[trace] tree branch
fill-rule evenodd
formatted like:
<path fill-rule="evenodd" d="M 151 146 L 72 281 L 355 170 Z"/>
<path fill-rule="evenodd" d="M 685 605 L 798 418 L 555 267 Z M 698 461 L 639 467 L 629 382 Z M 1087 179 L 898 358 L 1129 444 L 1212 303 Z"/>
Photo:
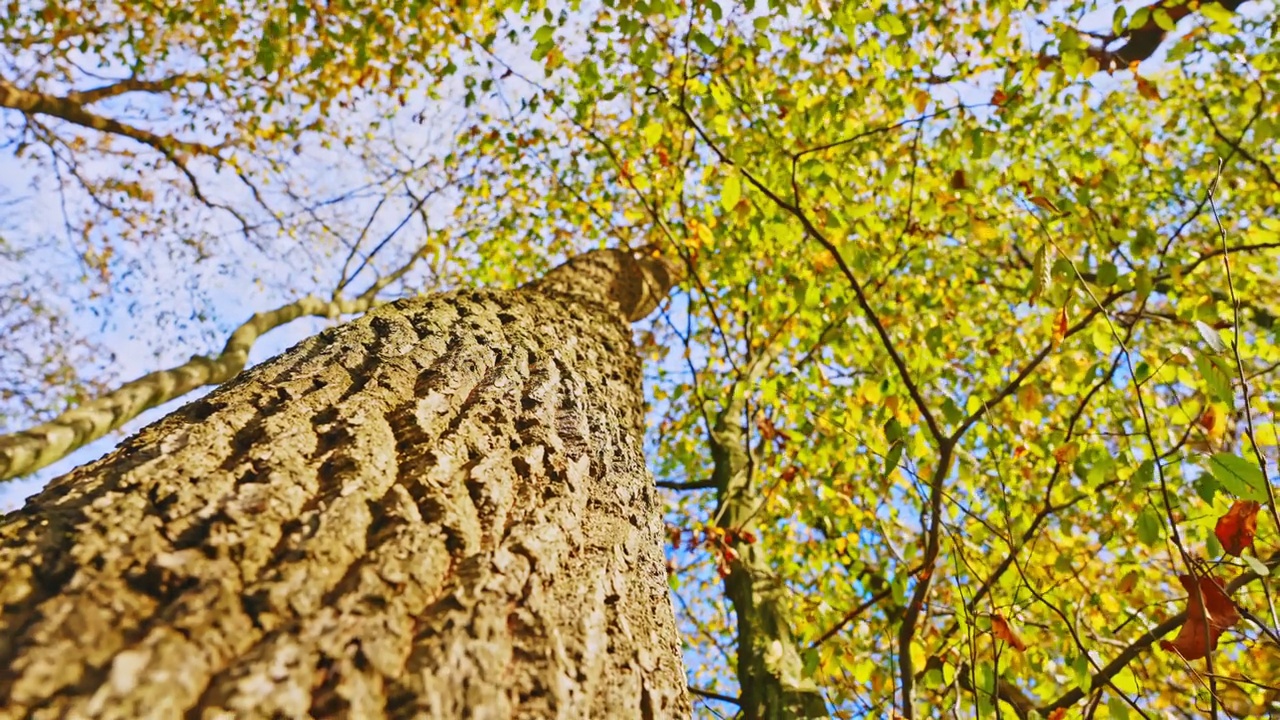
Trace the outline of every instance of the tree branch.
<path fill-rule="evenodd" d="M 130 78 L 88 90 L 68 93 L 64 98 L 69 102 L 81 105 L 91 104 L 107 98 L 134 92 L 164 92 L 172 89 L 179 84 L 190 80 L 190 76 L 183 74 L 178 74 L 158 80 L 145 80 L 134 78 Z"/>
<path fill-rule="evenodd" d="M 1273 185 L 1280 189 L 1280 180 L 1270 166 L 1253 155 L 1241 146 L 1241 139 L 1231 139 L 1218 127 L 1207 105 L 1202 102 L 1199 107 L 1212 128 L 1216 136 L 1244 159 L 1262 170 Z"/>
<path fill-rule="evenodd" d="M 333 318 L 363 312 L 378 304 L 375 295 L 389 284 L 402 277 L 425 252 L 425 244 L 403 266 L 372 285 L 356 299 L 336 299 L 328 301 L 310 295 L 270 311 L 255 314 L 233 332 L 220 353 L 214 356 L 196 356 L 180 366 L 150 373 L 124 385 L 112 392 L 67 411 L 50 421 L 25 431 L 0 436 L 0 481 L 8 480 L 40 469 L 131 421 L 143 412 L 204 386 L 221 384 L 231 379 L 245 367 L 251 347 L 263 334 L 305 316 Z"/>
<path fill-rule="evenodd" d="M 216 150 L 212 147 L 156 134 L 89 111 L 70 96 L 64 97 L 52 96 L 18 87 L 0 77 L 0 107 L 16 110 L 25 114 L 36 114 L 55 117 L 76 125 L 104 133 L 123 136 L 144 144 L 172 158 L 177 151 L 193 155 L 216 155 Z M 86 91 L 91 95 L 96 91 Z"/>
<path fill-rule="evenodd" d="M 740 705 L 738 698 L 733 697 L 705 690 L 689 685 L 687 690 L 691 693 L 700 697 L 711 699 L 736 705 Z"/>
<path fill-rule="evenodd" d="M 1090 687 L 1098 687 L 1109 684 L 1116 675 L 1141 653 L 1165 635 L 1179 628 L 1187 620 L 1187 611 L 1183 610 L 1143 634 L 1127 647 L 1115 658 L 1092 676 Z M 1084 698 L 1084 693 L 1079 687 L 1075 687 L 1045 707 L 1041 708 L 1041 712 L 1046 715 L 1057 709 L 1069 707 Z M 1226 584 L 1226 592 L 1229 596 L 1236 590 L 1260 578 L 1257 574 L 1250 571 L 1244 573 Z M 1266 562 L 1268 567 L 1273 568 L 1280 564 L 1280 552 L 1272 555 Z"/>
<path fill-rule="evenodd" d="M 824 247 L 832 257 L 854 291 L 859 306 L 872 325 L 904 383 L 912 400 L 936 442 L 941 443 L 946 438 L 909 372 L 903 359 L 896 349 L 882 321 L 871 306 L 864 287 L 854 275 L 834 244 L 817 228 L 800 207 L 787 201 L 765 185 L 748 170 L 739 166 L 721 150 L 684 106 L 678 104 L 677 109 L 699 136 L 709 147 L 722 163 L 737 168 L 750 183 L 773 202 L 798 220 L 808 235 Z"/>
<path fill-rule="evenodd" d="M 1096 59 L 1101 69 L 1127 69 L 1131 64 L 1141 62 L 1151 57 L 1167 37 L 1168 32 L 1155 21 L 1155 11 L 1165 12 L 1174 24 L 1193 13 L 1192 5 L 1184 0 L 1160 0 L 1143 8 L 1149 12 L 1147 23 L 1135 28 L 1128 28 L 1117 35 L 1102 35 L 1103 46 L 1093 46 L 1086 51 L 1088 55 Z M 1232 13 L 1247 0 L 1217 0 L 1217 4 Z M 1040 67 L 1045 68 L 1061 59 L 1055 55 L 1044 54 L 1040 59 Z M 1105 46 L 1120 40 L 1126 41 L 1120 47 L 1109 50 Z"/>
<path fill-rule="evenodd" d="M 657 487 L 679 491 L 687 491 L 709 489 L 715 488 L 716 484 L 714 480 L 706 480 L 682 482 L 668 481 L 654 481 Z"/>

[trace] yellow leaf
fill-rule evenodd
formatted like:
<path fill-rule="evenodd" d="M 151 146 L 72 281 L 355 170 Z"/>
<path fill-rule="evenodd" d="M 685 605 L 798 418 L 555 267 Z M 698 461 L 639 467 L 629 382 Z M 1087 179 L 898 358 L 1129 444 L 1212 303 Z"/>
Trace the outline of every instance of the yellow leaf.
<path fill-rule="evenodd" d="M 913 97 L 913 104 L 918 113 L 923 114 L 925 111 L 931 99 L 929 94 L 922 90 L 917 90 Z"/>
<path fill-rule="evenodd" d="M 1032 385 L 1026 385 L 1019 389 L 1017 397 L 1019 406 L 1022 410 L 1027 411 L 1033 410 L 1039 406 L 1042 399 L 1039 389 Z"/>
<path fill-rule="evenodd" d="M 1266 447 L 1273 447 L 1280 444 L 1280 439 L 1278 436 L 1277 427 L 1273 424 L 1268 423 L 1256 426 L 1254 432 L 1254 437 L 1255 441 L 1259 446 Z"/>

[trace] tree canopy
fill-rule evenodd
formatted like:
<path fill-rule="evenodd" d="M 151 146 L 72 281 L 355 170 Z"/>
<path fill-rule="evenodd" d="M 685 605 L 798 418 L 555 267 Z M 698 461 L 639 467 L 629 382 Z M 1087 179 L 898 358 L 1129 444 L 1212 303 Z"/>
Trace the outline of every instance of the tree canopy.
<path fill-rule="evenodd" d="M 681 266 L 687 279 L 655 320 L 637 327 L 650 403 L 649 461 L 668 497 L 670 579 L 700 718 L 735 714 L 745 641 L 786 689 L 819 693 L 835 717 L 936 714 L 1062 717 L 1267 716 L 1280 700 L 1280 627 L 1275 608 L 1280 315 L 1280 24 L 1274 2 L 872 2 L 603 2 L 190 4 L 174 11 L 148 4 L 21 1 L 0 17 L 0 93 L 7 167 L 26 181 L 5 188 L 12 227 L 0 227 L 0 371 L 0 419 L 16 431 L 107 390 L 120 375 L 108 356 L 156 354 L 150 370 L 211 350 L 250 314 L 316 295 L 304 313 L 338 318 L 388 295 L 468 284 L 515 285 L 575 251 L 604 246 L 643 247 Z M 767 623 L 725 592 L 736 576 L 782 589 Z"/>

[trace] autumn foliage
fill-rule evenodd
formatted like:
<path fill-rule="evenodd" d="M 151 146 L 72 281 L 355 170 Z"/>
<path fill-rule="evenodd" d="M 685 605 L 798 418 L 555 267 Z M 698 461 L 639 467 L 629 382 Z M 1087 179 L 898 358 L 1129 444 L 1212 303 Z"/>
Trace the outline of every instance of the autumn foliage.
<path fill-rule="evenodd" d="M 1217 649 L 1220 636 L 1227 630 L 1235 626 L 1241 617 L 1221 582 L 1210 576 L 1197 577 L 1184 574 L 1177 579 L 1188 592 L 1188 605 L 1186 611 L 1186 619 L 1174 641 L 1163 641 L 1159 644 L 1165 650 L 1177 653 L 1187 660 L 1200 659 Z"/>
<path fill-rule="evenodd" d="M 292 3 L 258 9 L 199 0 L 177 9 L 134 3 L 15 2 L 0 17 L 0 131 L 13 155 L 1 169 L 3 218 L 31 218 L 0 229 L 0 417 L 7 433 L 41 422 L 120 380 L 215 350 L 246 318 L 303 297 L 410 294 L 461 287 L 513 287 L 584 248 L 628 246 L 662 254 L 687 277 L 654 319 L 635 328 L 645 366 L 646 456 L 664 500 L 669 577 L 700 717 L 777 717 L 800 693 L 834 718 L 924 716 L 937 707 L 979 717 L 1204 713 L 1206 691 L 1246 716 L 1271 702 L 1280 662 L 1264 652 L 1280 634 L 1265 607 L 1277 595 L 1280 379 L 1280 48 L 1273 3 L 1082 0 L 1078 2 L 725 0 L 577 3 Z"/>
<path fill-rule="evenodd" d="M 1252 548 L 1256 531 L 1258 514 L 1261 508 L 1261 503 L 1250 500 L 1236 500 L 1226 514 L 1219 518 L 1215 526 L 1214 533 L 1226 553 L 1238 557 L 1247 549 Z"/>

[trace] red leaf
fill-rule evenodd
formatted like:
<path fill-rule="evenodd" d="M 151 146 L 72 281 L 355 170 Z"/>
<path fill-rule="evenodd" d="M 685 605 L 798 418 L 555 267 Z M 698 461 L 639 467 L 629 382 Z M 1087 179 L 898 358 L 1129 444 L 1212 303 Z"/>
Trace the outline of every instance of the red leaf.
<path fill-rule="evenodd" d="M 1187 618 L 1173 642 L 1163 641 L 1159 645 L 1167 651 L 1177 652 L 1187 661 L 1202 658 L 1215 649 L 1219 638 L 1225 630 L 1235 625 L 1240 618 L 1233 602 L 1217 579 L 1206 576 L 1198 579 L 1199 593 L 1194 590 L 1198 582 L 1191 575 L 1179 575 L 1179 581 L 1189 593 Z"/>
<path fill-rule="evenodd" d="M 1015 634 L 1003 615 L 996 613 L 992 615 L 992 632 L 995 637 L 1005 642 L 1018 651 L 1026 651 L 1026 644 Z"/>
<path fill-rule="evenodd" d="M 1219 518 L 1215 526 L 1215 535 L 1227 553 L 1233 556 L 1240 556 L 1244 549 L 1252 546 L 1256 530 L 1257 518 L 1261 505 L 1257 501 L 1245 500 L 1237 500 L 1226 514 Z"/>

